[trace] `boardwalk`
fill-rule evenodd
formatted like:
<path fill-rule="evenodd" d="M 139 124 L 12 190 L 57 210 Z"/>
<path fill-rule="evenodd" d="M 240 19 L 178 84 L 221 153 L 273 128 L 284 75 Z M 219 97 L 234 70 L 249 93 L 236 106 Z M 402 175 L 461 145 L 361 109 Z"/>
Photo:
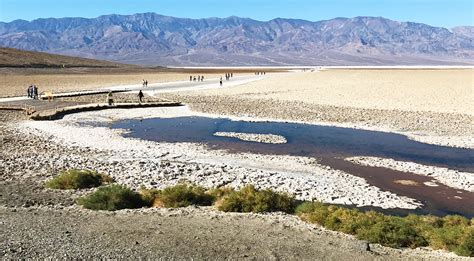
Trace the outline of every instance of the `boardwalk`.
<path fill-rule="evenodd" d="M 33 100 L 26 97 L 22 97 L 0 98 L 0 109 L 19 110 L 23 110 L 30 115 L 32 119 L 54 119 L 68 113 L 92 110 L 98 110 L 112 108 L 127 108 L 151 106 L 155 107 L 160 106 L 180 106 L 181 103 L 152 98 L 152 100 L 142 104 L 136 103 L 130 99 L 126 102 L 120 102 L 111 107 L 101 103 L 105 100 L 106 93 L 111 92 L 118 93 L 132 97 L 140 90 L 143 90 L 146 94 L 152 97 L 159 93 L 199 90 L 218 88 L 223 88 L 219 86 L 219 79 L 215 78 L 206 80 L 202 82 L 193 82 L 185 81 L 151 84 L 146 87 L 139 85 L 111 86 L 111 87 L 94 90 L 76 92 L 58 93 L 54 94 L 54 99 L 50 101 L 46 100 Z M 262 79 L 265 77 L 245 76 L 241 76 L 225 82 L 225 87 L 232 87 Z"/>

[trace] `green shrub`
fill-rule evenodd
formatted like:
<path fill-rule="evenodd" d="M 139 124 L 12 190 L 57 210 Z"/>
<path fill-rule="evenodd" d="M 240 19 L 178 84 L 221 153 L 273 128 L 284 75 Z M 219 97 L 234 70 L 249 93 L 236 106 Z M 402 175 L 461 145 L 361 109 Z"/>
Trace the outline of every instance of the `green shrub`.
<path fill-rule="evenodd" d="M 459 255 L 470 256 L 474 256 L 474 218 L 470 220 L 458 215 L 451 215 L 440 218 L 432 215 L 419 215 L 411 214 L 405 217 L 398 217 L 386 215 L 373 211 L 362 212 L 357 210 L 340 207 L 324 204 L 317 202 L 305 202 L 296 207 L 295 213 L 303 220 L 321 225 L 327 228 L 350 234 L 355 234 L 357 238 L 366 240 L 372 243 L 378 243 L 386 246 L 395 247 L 409 247 L 413 248 L 421 246 L 429 246 L 435 249 L 442 249 L 453 251 Z"/>
<path fill-rule="evenodd" d="M 459 245 L 454 251 L 456 254 L 464 256 L 474 257 L 474 226 L 471 226 L 471 227 L 467 229 L 462 239 L 461 240 Z"/>
<path fill-rule="evenodd" d="M 362 213 L 356 209 L 351 209 L 339 208 L 332 212 L 326 221 L 325 226 L 330 229 L 336 230 L 344 233 L 351 234 L 357 234 L 360 230 L 365 229 L 375 224 L 377 219 L 375 219 L 369 215 Z"/>
<path fill-rule="evenodd" d="M 295 202 L 294 198 L 286 194 L 277 193 L 270 190 L 257 190 L 253 185 L 249 185 L 238 191 L 232 191 L 222 198 L 218 207 L 219 210 L 227 212 L 251 212 L 258 213 L 280 211 L 288 213 L 293 213 Z"/>
<path fill-rule="evenodd" d="M 170 208 L 184 207 L 192 205 L 211 206 L 215 199 L 214 195 L 207 194 L 204 188 L 192 185 L 183 184 L 179 184 L 174 186 L 168 187 L 162 190 L 141 190 L 140 192 L 145 201 L 151 205 L 155 207 L 165 207 Z"/>
<path fill-rule="evenodd" d="M 457 215 L 450 215 L 443 217 L 442 220 L 443 227 L 466 226 L 469 224 L 469 220 L 467 218 Z"/>
<path fill-rule="evenodd" d="M 362 212 L 356 209 L 351 209 L 328 205 L 317 202 L 306 202 L 296 207 L 296 214 L 304 220 L 322 225 L 329 229 L 339 231 L 350 234 L 355 234 L 358 238 L 366 240 L 372 243 L 379 243 L 386 246 L 397 247 L 410 247 L 425 246 L 427 242 L 410 223 L 402 218 L 383 215 L 374 211 Z"/>
<path fill-rule="evenodd" d="M 295 212 L 302 219 L 311 223 L 315 223 L 324 226 L 329 215 L 330 214 L 328 206 L 322 203 L 318 202 L 304 202 L 296 207 Z"/>
<path fill-rule="evenodd" d="M 400 217 L 386 216 L 383 220 L 378 222 L 364 230 L 360 230 L 356 237 L 367 240 L 372 243 L 378 243 L 385 246 L 396 247 L 409 247 L 414 248 L 427 245 L 425 238 L 418 234 L 414 227 L 407 221 Z"/>
<path fill-rule="evenodd" d="M 120 185 L 114 184 L 105 187 L 101 187 L 91 194 L 78 199 L 78 203 L 86 208 L 96 210 L 107 210 L 112 211 L 121 209 L 138 208 L 146 206 L 146 203 L 138 193 L 133 191 L 130 189 Z"/>
<path fill-rule="evenodd" d="M 152 189 L 146 189 L 145 187 L 141 187 L 139 191 L 139 193 L 145 205 L 149 207 L 153 206 L 153 203 L 159 191 L 160 190 Z"/>
<path fill-rule="evenodd" d="M 81 189 L 88 188 L 97 187 L 105 183 L 109 183 L 114 182 L 112 178 L 104 174 L 100 174 L 94 171 L 87 170 L 71 169 L 72 170 L 63 171 L 57 176 L 47 182 L 46 183 L 46 187 L 54 189 Z"/>

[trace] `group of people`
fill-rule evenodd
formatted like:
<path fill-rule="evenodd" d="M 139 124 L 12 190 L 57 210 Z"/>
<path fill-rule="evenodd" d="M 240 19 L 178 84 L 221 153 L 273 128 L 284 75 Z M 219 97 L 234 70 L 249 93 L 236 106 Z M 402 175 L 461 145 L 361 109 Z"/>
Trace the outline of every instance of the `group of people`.
<path fill-rule="evenodd" d="M 233 73 L 227 73 L 226 72 L 225 77 L 227 81 L 231 79 L 230 78 L 234 77 L 233 76 Z"/>
<path fill-rule="evenodd" d="M 143 87 L 147 87 L 148 85 L 148 81 L 144 79 L 143 80 L 142 85 Z"/>
<path fill-rule="evenodd" d="M 198 76 L 200 75 L 196 76 L 192 76 L 192 75 L 189 77 L 190 81 L 199 81 L 203 82 L 204 80 L 204 76 Z"/>
<path fill-rule="evenodd" d="M 255 72 L 255 75 L 264 75 L 267 73 L 265 72 Z"/>
<path fill-rule="evenodd" d="M 37 86 L 32 84 L 32 85 L 29 86 L 27 90 L 27 94 L 28 98 L 37 99 L 38 99 L 38 88 Z"/>
<path fill-rule="evenodd" d="M 233 77 L 233 73 L 226 73 L 225 75 L 225 79 L 228 81 Z M 223 79 L 221 75 L 220 80 L 220 86 L 224 85 L 223 84 Z"/>
<path fill-rule="evenodd" d="M 109 91 L 107 95 L 107 99 L 106 101 L 109 106 L 110 106 L 114 105 L 113 92 L 111 91 Z M 140 91 L 139 89 L 138 96 L 137 94 L 139 101 L 139 103 L 142 103 L 143 102 L 144 94 L 141 89 Z"/>

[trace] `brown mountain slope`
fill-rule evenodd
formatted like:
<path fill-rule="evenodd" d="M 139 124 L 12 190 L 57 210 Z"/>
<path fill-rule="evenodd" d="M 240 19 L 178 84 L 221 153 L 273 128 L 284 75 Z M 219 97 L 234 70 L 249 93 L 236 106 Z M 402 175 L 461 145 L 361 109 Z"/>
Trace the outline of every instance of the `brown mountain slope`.
<path fill-rule="evenodd" d="M 67 68 L 78 67 L 101 68 L 118 68 L 135 67 L 130 65 L 90 59 L 67 56 L 21 50 L 10 48 L 6 48 L 0 47 L 0 67 L 29 68 L 60 68 L 64 67 Z"/>

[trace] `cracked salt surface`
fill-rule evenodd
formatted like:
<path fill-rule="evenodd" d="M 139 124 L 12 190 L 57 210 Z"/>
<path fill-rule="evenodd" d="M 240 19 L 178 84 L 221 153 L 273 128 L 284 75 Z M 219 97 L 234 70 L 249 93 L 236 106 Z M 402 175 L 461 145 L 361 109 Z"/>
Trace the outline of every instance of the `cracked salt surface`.
<path fill-rule="evenodd" d="M 474 173 L 459 171 L 441 167 L 431 166 L 411 162 L 399 161 L 387 158 L 369 157 L 350 157 L 345 160 L 361 165 L 375 167 L 382 167 L 404 172 L 408 172 L 420 175 L 431 177 L 437 182 L 453 188 L 466 190 L 474 193 Z M 432 182 L 430 183 L 425 183 L 425 185 L 435 187 L 436 183 Z"/>
<path fill-rule="evenodd" d="M 214 136 L 225 137 L 236 138 L 245 141 L 249 141 L 262 143 L 275 144 L 282 144 L 287 143 L 287 142 L 286 138 L 280 135 L 268 134 L 260 134 L 248 133 L 226 132 L 217 132 L 213 134 Z"/>

